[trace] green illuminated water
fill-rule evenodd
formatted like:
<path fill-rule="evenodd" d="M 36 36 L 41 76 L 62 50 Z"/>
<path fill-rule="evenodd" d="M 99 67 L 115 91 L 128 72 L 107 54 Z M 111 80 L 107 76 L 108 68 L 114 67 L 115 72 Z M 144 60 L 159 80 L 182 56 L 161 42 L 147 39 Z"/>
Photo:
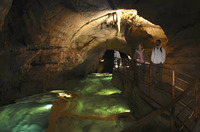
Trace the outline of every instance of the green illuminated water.
<path fill-rule="evenodd" d="M 51 103 L 52 101 L 57 99 L 55 95 L 49 93 L 47 94 L 41 94 L 29 97 L 24 99 L 17 103 L 6 106 L 0 108 L 0 132 L 45 132 L 47 127 L 48 127 L 49 113 L 50 115 L 52 105 Z"/>
<path fill-rule="evenodd" d="M 72 92 L 82 96 L 69 99 L 69 103 L 64 111 L 76 115 L 80 115 L 96 117 L 105 117 L 115 115 L 122 113 L 131 112 L 125 100 L 120 95 L 121 91 L 117 88 L 112 86 L 111 80 L 113 75 L 103 74 L 93 74 L 83 79 L 72 80 L 58 86 L 57 89 L 61 91 L 49 92 L 25 98 L 17 103 L 6 106 L 0 108 L 0 132 L 45 132 L 48 126 L 49 119 L 49 115 L 51 111 L 52 101 L 55 101 L 57 98 L 55 93 L 62 92 Z M 68 117 L 63 117 L 57 125 L 57 131 L 62 131 L 66 129 L 71 132 L 92 132 L 109 131 L 117 132 L 121 130 L 126 126 L 130 124 L 126 122 L 121 122 L 118 120 L 113 121 L 109 120 L 85 120 L 76 118 Z"/>
<path fill-rule="evenodd" d="M 77 97 L 67 100 L 69 101 L 67 106 L 65 110 L 65 112 L 74 114 L 75 115 L 82 115 L 90 117 L 104 118 L 112 116 L 116 116 L 123 113 L 129 113 L 130 111 L 126 100 L 123 99 L 121 95 L 121 91 L 117 88 L 113 86 L 111 82 L 112 76 L 108 75 L 104 76 L 106 75 L 101 76 L 101 74 L 94 74 L 89 76 L 83 80 L 81 80 L 74 85 L 73 86 L 68 83 L 67 82 L 64 86 L 62 85 L 61 87 L 67 87 L 66 85 L 70 86 L 67 90 L 81 95 L 81 97 Z M 97 120 L 83 119 L 68 117 L 63 117 L 59 119 L 58 120 L 59 124 L 57 124 L 57 130 L 59 131 L 63 131 L 67 129 L 70 131 L 87 132 L 118 132 L 122 130 L 131 124 L 131 122 L 126 122 L 119 120 L 121 119 L 111 120 Z M 73 81 L 70 83 L 74 83 Z M 74 128 L 76 125 L 76 129 Z"/>

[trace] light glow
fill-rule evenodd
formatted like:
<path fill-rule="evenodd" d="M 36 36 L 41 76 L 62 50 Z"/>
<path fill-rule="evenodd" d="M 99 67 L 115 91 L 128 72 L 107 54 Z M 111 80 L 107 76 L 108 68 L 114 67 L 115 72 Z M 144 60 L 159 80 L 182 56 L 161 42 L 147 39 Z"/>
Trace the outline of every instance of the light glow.
<path fill-rule="evenodd" d="M 47 109 L 51 109 L 52 105 L 53 104 L 49 104 L 47 105 L 46 105 L 42 108 Z"/>
<path fill-rule="evenodd" d="M 101 59 L 100 62 L 104 62 L 104 59 Z"/>
<path fill-rule="evenodd" d="M 96 94 L 98 95 L 108 95 L 120 93 L 122 92 L 118 89 L 103 89 Z"/>
<path fill-rule="evenodd" d="M 113 15 L 114 19 L 113 24 L 117 19 L 116 14 Z"/>
<path fill-rule="evenodd" d="M 104 106 L 105 107 L 101 107 L 97 109 L 95 109 L 96 114 L 97 113 L 100 113 L 105 116 L 116 114 L 125 113 L 129 113 L 130 111 L 131 110 L 123 106 L 119 106 L 115 105 L 117 106 L 108 107 Z"/>
<path fill-rule="evenodd" d="M 63 93 L 58 93 L 58 96 L 62 98 L 71 98 L 72 97 L 71 94 Z"/>
<path fill-rule="evenodd" d="M 177 86 L 175 86 L 175 88 L 181 91 L 183 91 L 185 90 Z"/>
<path fill-rule="evenodd" d="M 125 112 L 130 112 L 130 110 L 125 110 Z"/>
<path fill-rule="evenodd" d="M 50 93 L 60 93 L 65 91 L 63 90 L 54 90 L 50 91 Z"/>
<path fill-rule="evenodd" d="M 93 75 L 95 75 L 97 77 L 112 77 L 112 74 L 108 73 L 93 73 Z"/>
<path fill-rule="evenodd" d="M 53 105 L 52 104 L 49 104 L 36 108 L 34 112 L 40 112 L 47 111 L 51 109 Z"/>
<path fill-rule="evenodd" d="M 132 59 L 129 55 L 128 58 L 130 61 Z"/>

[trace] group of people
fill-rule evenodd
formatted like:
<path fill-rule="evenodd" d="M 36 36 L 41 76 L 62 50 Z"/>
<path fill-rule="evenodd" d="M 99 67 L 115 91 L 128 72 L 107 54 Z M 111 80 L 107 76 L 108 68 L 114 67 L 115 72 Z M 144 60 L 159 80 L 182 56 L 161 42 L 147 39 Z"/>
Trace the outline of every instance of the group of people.
<path fill-rule="evenodd" d="M 159 74 L 158 79 L 160 81 L 162 81 L 162 77 L 163 65 L 165 61 L 166 57 L 166 53 L 165 49 L 161 46 L 161 40 L 156 40 L 155 45 L 155 46 L 152 51 L 151 55 L 151 59 L 152 67 L 151 65 L 152 71 L 152 81 L 155 82 L 156 82 L 156 73 L 158 73 Z M 133 59 L 137 61 L 137 65 L 140 67 L 140 71 L 139 71 L 141 76 L 140 76 L 142 81 L 145 81 L 145 77 L 146 69 L 147 65 L 150 64 L 148 55 L 147 54 L 145 50 L 142 46 L 142 44 L 139 44 L 137 49 L 135 50 L 134 57 Z M 119 52 L 118 51 L 114 51 L 114 68 L 118 68 L 120 64 L 120 59 L 121 57 Z"/>
<path fill-rule="evenodd" d="M 151 59 L 152 67 L 151 65 L 152 71 L 152 81 L 155 82 L 156 82 L 156 73 L 158 73 L 159 74 L 158 79 L 160 81 L 162 81 L 162 77 L 163 65 L 165 61 L 166 57 L 166 53 L 165 49 L 161 46 L 161 40 L 156 40 L 155 45 L 155 46 L 152 51 L 151 55 Z M 136 49 L 134 56 L 134 58 L 140 66 L 140 72 L 141 78 L 144 82 L 145 81 L 146 65 L 150 64 L 148 56 L 145 50 L 143 49 L 142 44 L 140 44 L 138 45 L 138 49 Z"/>

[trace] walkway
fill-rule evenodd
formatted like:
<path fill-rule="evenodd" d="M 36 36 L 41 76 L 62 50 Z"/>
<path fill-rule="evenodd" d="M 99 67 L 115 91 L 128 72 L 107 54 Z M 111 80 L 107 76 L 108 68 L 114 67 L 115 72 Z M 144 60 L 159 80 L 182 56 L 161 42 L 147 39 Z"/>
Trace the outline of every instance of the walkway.
<path fill-rule="evenodd" d="M 154 109 L 154 111 L 146 116 L 138 120 L 137 123 L 126 129 L 123 131 L 133 131 L 137 128 L 142 126 L 159 116 L 169 120 L 170 124 L 169 125 L 171 132 L 180 131 L 195 131 L 196 124 L 199 120 L 200 114 L 199 108 L 200 106 L 199 101 L 200 87 L 199 89 L 200 80 L 189 75 L 181 73 L 169 68 L 164 67 L 163 72 L 163 81 L 152 84 L 151 77 L 151 66 L 148 67 L 148 71 L 146 75 L 145 82 L 141 81 L 139 72 L 140 67 L 133 63 L 131 64 L 126 61 L 125 65 L 118 69 L 114 71 L 114 75 L 121 76 L 127 80 L 134 82 L 137 87 L 133 91 L 138 94 L 139 97 Z"/>

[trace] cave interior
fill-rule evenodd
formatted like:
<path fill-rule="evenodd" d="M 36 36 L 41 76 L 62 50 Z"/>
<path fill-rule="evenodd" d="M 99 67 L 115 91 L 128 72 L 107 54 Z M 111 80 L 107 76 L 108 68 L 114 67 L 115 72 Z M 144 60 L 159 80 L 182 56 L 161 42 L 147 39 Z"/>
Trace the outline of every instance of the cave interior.
<path fill-rule="evenodd" d="M 175 82 L 175 95 L 165 96 L 156 96 L 159 94 L 152 95 L 156 98 L 166 100 L 172 100 L 179 97 L 179 93 L 187 91 L 187 87 L 192 86 L 195 81 L 196 92 L 187 92 L 194 100 L 195 109 L 189 117 L 194 117 L 197 125 L 193 127 L 196 131 L 200 131 L 199 100 L 200 92 L 199 88 L 200 66 L 200 7 L 199 9 L 200 1 L 196 0 L 189 1 L 185 0 L 180 1 L 150 0 L 148 1 L 136 0 L 45 0 L 0 0 L 0 7 L 0 107 L 0 131 L 14 131 L 12 132 L 25 131 L 37 132 L 45 131 L 52 132 L 56 131 L 61 132 L 67 130 L 73 132 L 126 131 L 130 131 L 134 129 L 141 132 L 149 130 L 156 131 L 169 131 L 170 125 L 169 120 L 160 121 L 161 116 L 157 117 L 151 122 L 137 128 L 132 124 L 139 124 L 140 119 L 152 112 L 157 110 L 148 106 L 137 94 L 138 93 L 131 89 L 144 88 L 147 83 L 138 84 L 138 80 L 134 78 L 140 75 L 134 75 L 137 66 L 133 66 L 135 51 L 140 43 L 145 50 L 150 61 L 151 55 L 157 39 L 161 40 L 161 46 L 166 50 L 166 59 L 164 64 L 163 77 L 164 85 L 154 86 L 166 89 L 170 84 L 170 91 Z M 113 69 L 115 60 L 114 55 L 114 51 L 119 51 L 121 58 L 121 65 L 119 69 Z M 182 126 L 176 122 L 176 128 L 171 127 L 171 131 L 179 130 L 188 131 L 190 125 L 186 124 Z M 147 66 L 147 73 L 145 78 L 151 88 L 151 70 L 151 64 Z M 191 103 L 185 104 L 193 107 Z M 164 105 L 167 102 L 160 102 Z M 179 122 L 184 119 L 179 118 Z M 147 94 L 151 95 L 151 91 Z M 136 80 L 129 80 L 133 78 Z"/>

